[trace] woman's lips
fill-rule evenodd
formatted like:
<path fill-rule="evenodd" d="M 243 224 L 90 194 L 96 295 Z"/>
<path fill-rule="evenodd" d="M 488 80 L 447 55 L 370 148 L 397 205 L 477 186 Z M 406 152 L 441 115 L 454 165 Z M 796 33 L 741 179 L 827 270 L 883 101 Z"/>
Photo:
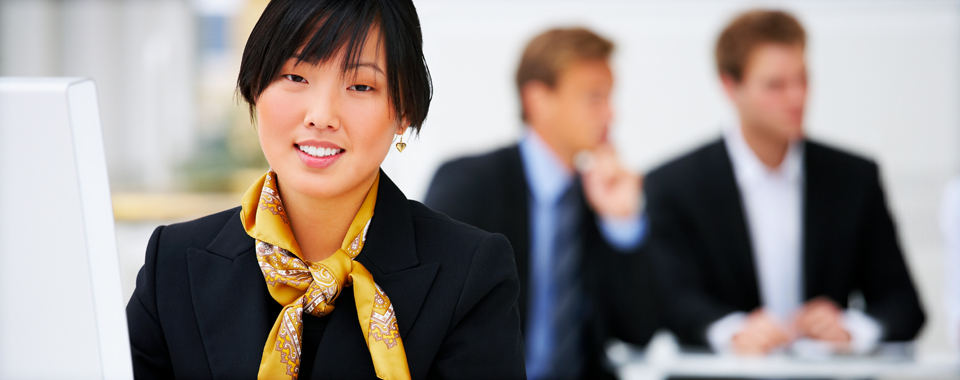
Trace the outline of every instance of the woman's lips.
<path fill-rule="evenodd" d="M 315 145 L 295 145 L 299 157 L 304 164 L 310 167 L 317 168 L 325 168 L 330 166 L 336 162 L 341 157 L 345 151 L 344 149 L 333 147 L 323 147 Z M 330 144 L 322 144 L 325 145 L 332 145 Z"/>

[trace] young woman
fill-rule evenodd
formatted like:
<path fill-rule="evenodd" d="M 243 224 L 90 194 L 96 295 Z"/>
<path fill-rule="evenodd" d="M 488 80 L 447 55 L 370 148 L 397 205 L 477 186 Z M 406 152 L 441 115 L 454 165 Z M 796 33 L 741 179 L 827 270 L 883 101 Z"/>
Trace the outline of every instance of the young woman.
<path fill-rule="evenodd" d="M 384 378 L 525 378 L 517 301 L 519 286 L 511 248 L 504 236 L 487 233 L 454 221 L 406 198 L 379 168 L 395 137 L 411 127 L 418 131 L 427 113 L 431 92 L 429 73 L 424 62 L 418 16 L 411 0 L 272 0 L 247 40 L 237 85 L 256 119 L 261 148 L 272 169 L 250 188 L 239 207 L 189 222 L 157 228 L 150 240 L 134 294 L 127 307 L 135 373 L 138 378 L 307 379 Z"/>

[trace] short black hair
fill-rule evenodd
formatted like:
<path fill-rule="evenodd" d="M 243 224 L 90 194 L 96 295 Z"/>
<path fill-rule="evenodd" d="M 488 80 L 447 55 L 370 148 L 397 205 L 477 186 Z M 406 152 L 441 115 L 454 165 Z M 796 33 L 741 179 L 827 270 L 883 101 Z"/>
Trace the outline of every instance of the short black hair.
<path fill-rule="evenodd" d="M 389 94 L 398 120 L 405 116 L 417 134 L 426 117 L 432 96 L 432 86 L 430 74 L 423 56 L 420 22 L 412 0 L 271 0 L 250 34 L 243 52 L 237 86 L 240 94 L 248 104 L 253 118 L 257 100 L 264 90 L 278 77 L 285 62 L 292 57 L 313 64 L 326 62 L 343 48 L 345 53 L 342 72 L 346 73 L 348 67 L 358 64 L 363 44 L 371 28 L 378 25 L 386 56 L 386 72 Z"/>

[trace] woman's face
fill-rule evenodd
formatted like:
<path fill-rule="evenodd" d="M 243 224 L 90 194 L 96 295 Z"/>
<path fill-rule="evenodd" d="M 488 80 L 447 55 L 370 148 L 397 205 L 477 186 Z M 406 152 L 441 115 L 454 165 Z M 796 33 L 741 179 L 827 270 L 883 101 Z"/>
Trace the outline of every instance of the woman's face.
<path fill-rule="evenodd" d="M 395 135 L 403 130 L 395 115 L 387 86 L 385 55 L 382 45 L 378 46 L 379 30 L 371 28 L 362 50 L 358 64 L 341 73 L 343 52 L 324 63 L 314 65 L 291 58 L 287 60 L 278 77 L 263 91 L 256 103 L 259 140 L 266 159 L 278 176 L 282 192 L 293 191 L 312 198 L 331 198 L 354 191 L 367 191 L 361 186 L 369 186 L 388 152 Z"/>

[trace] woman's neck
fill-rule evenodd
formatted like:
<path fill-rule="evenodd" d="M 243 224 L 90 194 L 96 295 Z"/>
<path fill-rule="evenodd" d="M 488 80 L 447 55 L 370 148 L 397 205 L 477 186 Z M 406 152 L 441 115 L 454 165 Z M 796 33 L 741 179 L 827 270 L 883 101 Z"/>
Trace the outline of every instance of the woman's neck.
<path fill-rule="evenodd" d="M 376 173 L 370 179 L 363 181 L 353 189 L 333 197 L 327 198 L 316 198 L 294 191 L 289 186 L 284 191 L 282 178 L 278 178 L 278 185 L 284 207 L 288 216 L 293 234 L 300 248 L 304 260 L 310 262 L 319 262 L 331 256 L 340 248 L 349 228 L 361 206 L 376 177 Z"/>

